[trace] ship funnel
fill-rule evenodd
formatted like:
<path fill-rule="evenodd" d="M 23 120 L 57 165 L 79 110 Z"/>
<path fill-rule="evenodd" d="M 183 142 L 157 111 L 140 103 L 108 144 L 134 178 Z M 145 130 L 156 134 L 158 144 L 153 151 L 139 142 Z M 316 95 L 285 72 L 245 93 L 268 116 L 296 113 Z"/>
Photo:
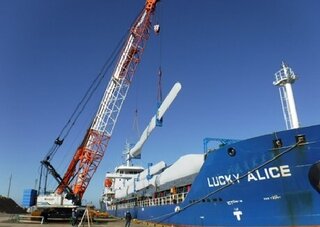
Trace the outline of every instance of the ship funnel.
<path fill-rule="evenodd" d="M 283 62 L 282 61 L 281 69 L 277 72 L 275 74 L 275 80 L 272 84 L 279 87 L 280 96 L 283 112 L 287 129 L 291 129 L 300 127 L 299 126 L 299 122 L 296 109 L 294 97 L 292 88 L 292 84 L 294 83 L 297 78 L 292 69 L 287 65 Z"/>

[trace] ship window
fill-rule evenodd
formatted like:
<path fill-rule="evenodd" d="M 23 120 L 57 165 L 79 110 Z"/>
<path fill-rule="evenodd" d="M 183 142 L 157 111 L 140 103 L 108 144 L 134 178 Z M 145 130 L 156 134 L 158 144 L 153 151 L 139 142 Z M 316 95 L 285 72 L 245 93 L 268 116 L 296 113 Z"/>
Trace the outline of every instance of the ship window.
<path fill-rule="evenodd" d="M 283 144 L 281 139 L 277 139 L 273 140 L 273 147 L 276 148 L 280 148 L 284 145 Z"/>
<path fill-rule="evenodd" d="M 234 156 L 236 155 L 236 151 L 235 148 L 231 147 L 229 148 L 228 148 L 227 152 L 229 156 L 233 157 Z"/>
<path fill-rule="evenodd" d="M 296 143 L 302 144 L 300 143 L 306 143 L 306 140 L 305 135 L 298 135 L 294 138 L 296 138 Z"/>

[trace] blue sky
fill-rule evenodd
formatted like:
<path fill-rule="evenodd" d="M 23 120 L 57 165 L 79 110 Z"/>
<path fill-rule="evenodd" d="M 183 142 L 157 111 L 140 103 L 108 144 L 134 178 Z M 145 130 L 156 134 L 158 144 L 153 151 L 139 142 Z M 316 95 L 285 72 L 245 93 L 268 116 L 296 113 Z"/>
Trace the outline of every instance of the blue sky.
<path fill-rule="evenodd" d="M 138 134 L 134 127 L 135 109 L 138 109 L 138 128 L 142 131 L 156 110 L 157 82 L 156 78 L 159 64 L 163 72 L 163 94 L 167 93 L 176 81 L 181 81 L 182 90 L 164 118 L 164 126 L 156 130 L 145 146 L 141 160 L 135 163 L 146 166 L 149 161 L 154 163 L 163 160 L 170 164 L 180 156 L 189 153 L 202 153 L 202 138 L 209 137 L 244 139 L 285 129 L 278 89 L 272 85 L 274 73 L 280 69 L 281 61 L 286 61 L 300 78 L 293 86 L 299 118 L 302 127 L 319 123 L 320 105 L 319 101 L 320 63 L 320 2 L 316 0 L 270 0 L 266 1 L 250 0 L 233 1 L 229 0 L 206 0 L 202 1 L 162 0 L 158 6 L 155 20 L 161 24 L 161 36 L 151 35 L 116 126 L 107 151 L 84 196 L 85 201 L 97 204 L 102 192 L 105 173 L 121 163 L 121 155 L 126 141 L 135 142 Z M 39 164 L 89 86 L 119 41 L 127 31 L 144 4 L 144 0 L 131 1 L 127 0 L 105 1 L 65 0 L 0 0 L 0 128 L 0 167 L 0 195 L 7 195 L 9 179 L 12 173 L 12 185 L 10 195 L 20 204 L 24 188 L 33 188 L 38 177 Z M 53 163 L 62 175 L 83 136 L 95 112 L 104 88 L 110 77 L 109 73 L 56 157 Z M 48 186 L 54 189 L 57 183 L 51 179 Z"/>

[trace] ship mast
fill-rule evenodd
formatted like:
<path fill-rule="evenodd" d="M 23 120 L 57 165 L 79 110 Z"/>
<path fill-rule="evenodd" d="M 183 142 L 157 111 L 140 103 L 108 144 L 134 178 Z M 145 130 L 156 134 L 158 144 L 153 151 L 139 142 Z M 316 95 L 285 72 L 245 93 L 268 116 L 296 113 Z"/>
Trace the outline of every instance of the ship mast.
<path fill-rule="evenodd" d="M 296 109 L 294 97 L 292 88 L 292 84 L 294 83 L 297 78 L 292 69 L 283 62 L 282 63 L 281 68 L 279 71 L 275 73 L 275 77 L 276 79 L 273 83 L 273 85 L 278 86 L 279 86 L 279 89 L 282 107 L 285 120 L 287 129 L 290 129 L 299 128 L 299 122 Z"/>

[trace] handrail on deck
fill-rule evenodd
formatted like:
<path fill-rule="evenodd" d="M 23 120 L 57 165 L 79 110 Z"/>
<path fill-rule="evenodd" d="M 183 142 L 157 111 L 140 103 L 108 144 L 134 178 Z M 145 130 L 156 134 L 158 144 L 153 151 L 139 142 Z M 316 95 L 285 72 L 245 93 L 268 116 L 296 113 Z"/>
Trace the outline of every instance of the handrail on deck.
<path fill-rule="evenodd" d="M 132 208 L 136 206 L 141 207 L 155 206 L 173 204 L 177 204 L 183 202 L 187 194 L 187 192 L 182 192 L 184 193 L 178 193 L 165 196 L 161 197 L 153 198 L 148 198 L 140 201 L 134 202 L 129 202 L 121 204 L 113 205 L 112 204 L 111 209 L 116 209 L 116 206 L 118 209 L 125 208 Z"/>

